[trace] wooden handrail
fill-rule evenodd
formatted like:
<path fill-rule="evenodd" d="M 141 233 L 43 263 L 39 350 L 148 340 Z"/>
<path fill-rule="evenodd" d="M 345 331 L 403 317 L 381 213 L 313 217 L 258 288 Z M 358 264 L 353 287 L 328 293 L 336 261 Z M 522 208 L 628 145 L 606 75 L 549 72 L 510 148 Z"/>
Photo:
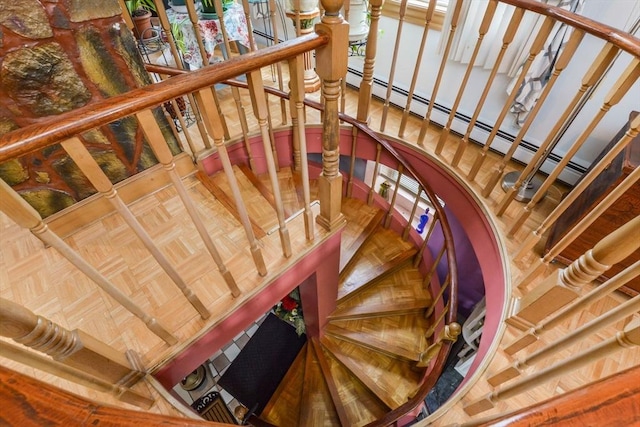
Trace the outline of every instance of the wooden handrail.
<path fill-rule="evenodd" d="M 623 31 L 580 15 L 559 7 L 532 0 L 499 0 L 500 2 L 508 4 L 534 12 L 541 15 L 547 16 L 564 23 L 570 26 L 581 30 L 596 37 L 609 42 L 637 57 L 640 57 L 640 40 L 632 35 Z"/>
<path fill-rule="evenodd" d="M 213 67 L 205 67 L 199 70 L 171 78 L 153 85 L 153 89 L 143 87 L 55 116 L 44 122 L 18 129 L 0 136 L 0 163 L 41 149 L 81 133 L 155 106 L 174 98 L 205 88 L 257 68 L 267 66 L 325 45 L 329 42 L 329 35 L 312 33 L 311 34 L 228 60 Z"/>

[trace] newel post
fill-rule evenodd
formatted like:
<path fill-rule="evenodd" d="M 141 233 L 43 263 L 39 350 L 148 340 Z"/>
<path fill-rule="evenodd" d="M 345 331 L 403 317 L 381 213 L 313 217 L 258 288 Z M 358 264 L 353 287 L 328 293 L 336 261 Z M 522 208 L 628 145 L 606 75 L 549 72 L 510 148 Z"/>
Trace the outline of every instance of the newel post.
<path fill-rule="evenodd" d="M 322 0 L 322 6 L 325 12 L 321 20 L 316 26 L 316 32 L 330 35 L 330 42 L 316 50 L 317 73 L 322 80 L 322 93 L 325 107 L 322 140 L 322 173 L 318 180 L 320 204 L 320 213 L 317 217 L 317 222 L 327 230 L 334 230 L 344 222 L 344 218 L 341 212 L 342 186 L 342 177 L 339 171 L 339 144 L 340 140 L 338 115 L 339 109 L 338 101 L 340 93 L 341 80 L 345 78 L 347 70 L 349 24 L 339 15 L 343 0 Z"/>
<path fill-rule="evenodd" d="M 517 313 L 506 319 L 507 323 L 521 330 L 526 330 L 533 327 L 546 317 L 580 296 L 580 290 L 582 286 L 596 279 L 613 265 L 624 259 L 634 252 L 640 245 L 640 241 L 637 236 L 637 231 L 640 226 L 640 216 L 637 216 L 601 240 L 593 247 L 567 267 L 552 274 L 544 280 L 518 301 Z"/>

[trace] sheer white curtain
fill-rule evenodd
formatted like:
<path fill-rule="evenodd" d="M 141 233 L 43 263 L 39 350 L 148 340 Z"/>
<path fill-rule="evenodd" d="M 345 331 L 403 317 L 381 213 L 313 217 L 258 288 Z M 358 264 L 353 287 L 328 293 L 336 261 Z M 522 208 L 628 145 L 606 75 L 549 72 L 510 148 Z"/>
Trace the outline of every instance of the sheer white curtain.
<path fill-rule="evenodd" d="M 448 36 L 454 7 L 457 2 L 462 1 L 461 12 L 449 59 L 462 63 L 467 64 L 477 41 L 479 28 L 484 16 L 489 0 L 451 0 L 447 8 L 440 45 L 440 51 L 442 52 Z M 507 74 L 511 77 L 515 76 L 519 67 L 527 57 L 529 49 L 542 22 L 542 18 L 533 13 L 525 13 L 514 39 L 507 50 L 498 72 Z M 486 34 L 474 65 L 490 70 L 502 46 L 502 38 L 516 7 L 499 3 L 489 30 Z M 569 9 L 577 0 L 547 0 L 545 3 Z M 557 24 L 552 33 L 551 39 L 561 25 Z M 579 0 L 581 4 L 583 0 Z"/>

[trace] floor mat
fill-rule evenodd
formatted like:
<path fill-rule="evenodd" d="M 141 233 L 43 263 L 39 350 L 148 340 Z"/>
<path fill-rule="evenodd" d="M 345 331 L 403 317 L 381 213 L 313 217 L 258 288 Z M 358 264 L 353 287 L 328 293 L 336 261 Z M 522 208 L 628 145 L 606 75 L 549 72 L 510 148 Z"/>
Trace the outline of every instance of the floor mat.
<path fill-rule="evenodd" d="M 270 313 L 249 341 L 219 380 L 218 384 L 248 408 L 255 409 L 255 414 L 260 414 L 306 341 L 306 335 L 298 336 L 293 326 L 292 326 Z"/>

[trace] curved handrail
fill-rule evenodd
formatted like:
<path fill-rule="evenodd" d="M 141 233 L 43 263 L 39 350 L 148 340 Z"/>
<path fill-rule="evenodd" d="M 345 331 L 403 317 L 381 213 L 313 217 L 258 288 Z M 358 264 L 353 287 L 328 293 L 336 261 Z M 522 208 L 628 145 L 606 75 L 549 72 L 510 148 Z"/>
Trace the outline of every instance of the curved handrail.
<path fill-rule="evenodd" d="M 552 18 L 604 40 L 608 41 L 621 49 L 637 57 L 640 57 L 640 39 L 623 31 L 559 7 L 532 0 L 497 0 L 500 2 L 508 4 Z"/>
<path fill-rule="evenodd" d="M 41 123 L 35 124 L 6 133 L 0 137 L 0 163 L 44 148 L 62 140 L 155 106 L 184 94 L 202 89 L 260 67 L 264 67 L 317 48 L 328 43 L 330 36 L 314 33 L 310 34 L 226 61 L 214 67 L 207 67 L 154 84 L 151 90 L 149 85 L 55 116 Z"/>

